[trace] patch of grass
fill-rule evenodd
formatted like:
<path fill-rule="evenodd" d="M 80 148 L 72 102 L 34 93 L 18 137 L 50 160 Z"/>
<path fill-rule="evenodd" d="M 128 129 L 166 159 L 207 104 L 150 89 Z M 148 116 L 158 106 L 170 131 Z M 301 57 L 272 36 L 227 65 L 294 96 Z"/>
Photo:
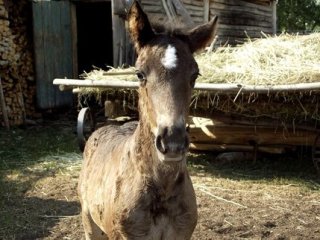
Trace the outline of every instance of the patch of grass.
<path fill-rule="evenodd" d="M 43 199 L 30 198 L 27 194 L 30 191 L 35 191 L 36 185 L 44 179 L 50 177 L 54 178 L 58 175 L 69 174 L 79 171 L 82 160 L 82 155 L 77 145 L 76 136 L 73 131 L 75 124 L 71 122 L 63 123 L 57 123 L 51 122 L 45 126 L 37 126 L 24 129 L 18 128 L 13 128 L 9 131 L 0 128 L 0 206 L 5 206 L 0 208 L 0 239 L 18 239 L 16 233 L 26 231 L 28 227 L 35 226 L 42 222 L 39 217 L 33 214 L 34 211 L 29 208 L 34 206 L 35 201 L 41 203 L 50 202 L 54 206 L 54 202 Z M 36 239 L 35 235 L 29 232 L 30 236 L 24 236 L 28 239 Z M 36 207 L 44 207 L 40 205 Z M 47 185 L 50 186 L 50 181 Z"/>
<path fill-rule="evenodd" d="M 69 126 L 58 124 L 51 124 L 50 126 L 42 127 L 33 127 L 26 129 L 15 128 L 9 131 L 4 130 L 0 131 L 0 170 L 11 169 L 19 169 L 35 162 L 40 162 L 49 158 L 53 158 L 57 155 L 65 153 L 75 152 L 79 153 L 75 135 Z"/>

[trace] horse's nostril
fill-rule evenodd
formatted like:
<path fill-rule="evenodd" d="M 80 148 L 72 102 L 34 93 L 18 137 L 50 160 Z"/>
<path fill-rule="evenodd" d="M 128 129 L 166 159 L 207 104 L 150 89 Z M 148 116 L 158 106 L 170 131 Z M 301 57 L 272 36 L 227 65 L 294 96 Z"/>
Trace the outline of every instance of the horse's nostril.
<path fill-rule="evenodd" d="M 190 142 L 189 137 L 185 137 L 185 146 L 184 144 L 185 149 L 188 149 L 189 147 Z"/>
<path fill-rule="evenodd" d="M 159 134 L 156 138 L 156 146 L 159 151 L 163 154 L 166 154 L 167 150 L 163 141 L 163 139 Z"/>
<path fill-rule="evenodd" d="M 190 143 L 188 136 L 187 138 L 186 136 L 183 143 L 183 140 L 177 149 L 178 152 L 180 153 L 184 153 L 188 150 L 189 146 L 189 142 Z"/>
<path fill-rule="evenodd" d="M 164 139 L 168 134 L 168 127 L 160 127 L 158 130 L 158 136 L 159 136 Z"/>

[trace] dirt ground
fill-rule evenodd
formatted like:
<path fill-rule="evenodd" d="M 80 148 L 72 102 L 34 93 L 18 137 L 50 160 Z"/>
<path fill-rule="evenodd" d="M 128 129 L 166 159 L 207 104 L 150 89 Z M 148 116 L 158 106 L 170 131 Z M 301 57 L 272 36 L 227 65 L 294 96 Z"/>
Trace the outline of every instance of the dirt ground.
<path fill-rule="evenodd" d="M 201 239 L 205 240 L 214 239 L 320 239 L 320 183 L 310 162 L 293 159 L 289 157 L 275 159 L 263 156 L 254 164 L 250 161 L 217 162 L 214 154 L 198 154 L 189 155 L 189 167 L 197 197 L 199 216 L 198 223 L 192 239 Z M 84 239 L 80 216 L 80 207 L 76 191 L 81 161 L 81 154 L 76 150 L 64 150 L 60 148 L 51 150 L 50 157 L 43 157 L 37 161 L 19 168 L 6 168 L 2 166 L 1 172 L 0 227 L 0 239 Z M 0 160 L 5 163 L 10 157 L 6 157 L 0 149 Z M 60 136 L 59 141 L 63 142 L 64 138 Z M 9 144 L 1 138 L 3 144 Z"/>

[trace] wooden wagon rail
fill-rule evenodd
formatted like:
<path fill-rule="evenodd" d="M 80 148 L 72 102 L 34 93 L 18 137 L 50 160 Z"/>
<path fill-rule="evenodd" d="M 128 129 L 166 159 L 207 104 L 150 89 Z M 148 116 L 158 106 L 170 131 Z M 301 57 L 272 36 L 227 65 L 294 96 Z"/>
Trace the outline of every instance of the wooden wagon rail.
<path fill-rule="evenodd" d="M 320 82 L 315 82 L 311 83 L 301 83 L 297 84 L 265 86 L 261 85 L 247 85 L 230 83 L 196 83 L 194 90 L 212 91 L 229 93 L 252 92 L 260 93 L 281 92 L 286 92 L 309 91 L 320 91 Z M 138 82 L 134 82 L 123 80 L 93 80 L 85 79 L 87 80 L 71 79 L 60 79 L 58 78 L 53 81 L 53 85 L 60 85 L 60 89 L 68 89 L 68 87 L 85 87 L 108 88 L 128 88 L 126 89 L 134 88 L 132 89 L 138 88 L 139 84 Z"/>
<path fill-rule="evenodd" d="M 283 153 L 285 146 L 308 146 L 312 147 L 312 158 L 316 169 L 320 176 L 320 129 L 308 126 L 297 126 L 294 128 L 288 126 L 285 130 L 280 128 L 277 130 L 276 124 L 272 122 L 257 122 L 253 124 L 241 122 L 240 120 L 231 120 L 225 117 L 222 119 L 216 116 L 214 120 L 210 119 L 195 117 L 190 122 L 191 149 L 218 151 L 224 150 L 251 151 L 257 152 L 258 151 L 273 153 Z M 320 92 L 320 82 L 304 83 L 285 85 L 276 85 L 272 86 L 231 84 L 225 83 L 221 84 L 207 83 L 196 83 L 194 90 L 213 92 L 218 92 L 222 94 L 236 94 L 235 100 L 240 93 L 260 93 L 264 94 L 282 92 L 290 93 L 299 92 Z M 129 89 L 137 89 L 139 86 L 139 82 L 135 82 L 117 79 L 111 80 L 92 80 L 88 79 L 84 80 L 76 79 L 57 79 L 53 81 L 53 85 L 59 85 L 60 90 L 77 90 L 74 92 L 81 92 L 81 88 Z M 85 129 L 84 124 L 86 117 L 82 117 L 80 128 L 81 132 Z M 89 109 L 82 109 L 82 113 L 89 113 Z M 85 139 L 82 145 L 84 146 Z"/>

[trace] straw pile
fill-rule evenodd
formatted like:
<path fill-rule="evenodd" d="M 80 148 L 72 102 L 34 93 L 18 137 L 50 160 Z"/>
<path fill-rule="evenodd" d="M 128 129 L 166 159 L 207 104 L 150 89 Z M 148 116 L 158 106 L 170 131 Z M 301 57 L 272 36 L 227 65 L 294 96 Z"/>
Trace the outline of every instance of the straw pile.
<path fill-rule="evenodd" d="M 85 72 L 79 76 L 84 79 L 99 80 L 117 80 L 134 81 L 138 81 L 136 76 L 134 67 L 124 68 L 115 68 L 109 67 L 110 69 L 108 71 L 98 68 L 95 69 L 90 72 Z M 127 98 L 128 93 L 131 99 L 136 97 L 136 90 L 120 89 L 122 90 L 116 89 L 106 89 L 91 87 L 89 88 L 82 88 L 78 95 L 80 98 L 93 96 L 100 100 L 100 101 L 105 99 L 102 99 L 102 95 L 107 95 L 106 98 L 112 98 L 112 99 L 121 97 L 121 99 Z"/>
<path fill-rule="evenodd" d="M 108 88 L 86 87 L 82 87 L 78 95 L 78 102 L 81 108 L 83 102 L 87 102 L 87 99 L 92 99 L 92 97 L 102 104 L 107 100 L 115 103 L 113 108 L 119 108 L 112 110 L 113 114 L 118 115 L 121 113 L 120 115 L 135 115 L 137 111 L 137 103 L 138 97 L 137 90 L 133 89 L 118 89 Z M 108 67 L 111 68 L 107 71 L 97 68 L 88 73 L 86 72 L 80 75 L 81 78 L 95 80 L 117 80 L 134 81 L 138 81 L 136 76 L 134 67 L 124 68 L 116 68 Z M 106 105 L 105 108 L 109 108 Z"/>
<path fill-rule="evenodd" d="M 249 85 L 276 85 L 285 84 L 304 83 L 320 81 L 320 33 L 303 36 L 284 34 L 277 37 L 268 37 L 248 42 L 238 47 L 226 47 L 218 49 L 215 53 L 197 55 L 196 59 L 199 65 L 202 76 L 198 79 L 200 82 L 217 83 L 237 83 Z"/>

